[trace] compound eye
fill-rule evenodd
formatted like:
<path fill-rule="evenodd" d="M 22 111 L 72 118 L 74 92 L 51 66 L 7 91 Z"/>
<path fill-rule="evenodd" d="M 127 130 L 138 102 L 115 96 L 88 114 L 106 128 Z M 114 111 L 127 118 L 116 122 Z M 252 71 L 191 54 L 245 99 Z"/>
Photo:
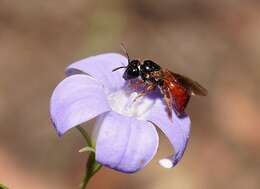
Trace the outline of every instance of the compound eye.
<path fill-rule="evenodd" d="M 123 78 L 126 80 L 137 78 L 139 75 L 139 70 L 137 66 L 129 66 L 124 73 Z"/>
<path fill-rule="evenodd" d="M 139 60 L 131 60 L 129 64 L 134 67 L 137 67 L 141 64 Z"/>

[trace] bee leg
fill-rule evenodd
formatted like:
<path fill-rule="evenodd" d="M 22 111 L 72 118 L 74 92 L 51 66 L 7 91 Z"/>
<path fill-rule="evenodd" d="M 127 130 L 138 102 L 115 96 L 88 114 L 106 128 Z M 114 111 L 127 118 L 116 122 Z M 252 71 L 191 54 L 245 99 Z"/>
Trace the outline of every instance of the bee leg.
<path fill-rule="evenodd" d="M 144 85 L 144 81 L 140 80 L 130 80 L 129 84 L 130 88 L 131 88 L 135 91 L 137 91 L 140 87 Z"/>
<path fill-rule="evenodd" d="M 139 98 L 146 95 L 148 93 L 152 91 L 156 88 L 156 85 L 154 84 L 146 84 L 144 87 L 144 91 L 139 94 L 138 96 L 134 98 L 133 102 L 134 102 Z"/>
<path fill-rule="evenodd" d="M 167 112 L 170 119 L 171 120 L 172 120 L 172 116 L 173 104 L 173 98 L 170 92 L 166 91 L 164 93 L 164 100 L 167 107 Z"/>

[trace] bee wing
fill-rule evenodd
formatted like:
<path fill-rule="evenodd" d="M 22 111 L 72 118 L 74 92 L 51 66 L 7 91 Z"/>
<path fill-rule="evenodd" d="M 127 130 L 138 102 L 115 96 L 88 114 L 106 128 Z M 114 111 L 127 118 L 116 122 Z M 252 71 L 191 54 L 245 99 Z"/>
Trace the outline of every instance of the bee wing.
<path fill-rule="evenodd" d="M 177 83 L 178 83 L 188 90 L 192 96 L 193 95 L 206 96 L 208 92 L 207 91 L 204 87 L 203 87 L 197 82 L 185 76 L 181 75 L 177 73 L 171 72 L 171 73 L 174 77 L 175 78 Z"/>

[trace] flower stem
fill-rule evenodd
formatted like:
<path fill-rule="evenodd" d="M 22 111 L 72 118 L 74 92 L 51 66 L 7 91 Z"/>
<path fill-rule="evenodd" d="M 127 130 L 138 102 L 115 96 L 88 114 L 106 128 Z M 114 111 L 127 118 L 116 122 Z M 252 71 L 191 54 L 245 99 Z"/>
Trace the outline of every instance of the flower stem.
<path fill-rule="evenodd" d="M 95 157 L 95 152 L 91 151 L 90 151 L 88 159 L 85 166 L 85 174 L 82 182 L 80 186 L 80 189 L 85 189 L 88 183 L 92 176 L 93 176 L 99 171 L 102 166 L 102 165 L 96 162 Z M 92 143 L 91 140 L 90 136 L 88 134 L 82 127 L 78 126 L 77 127 L 77 128 L 85 140 L 87 146 L 94 148 Z"/>
<path fill-rule="evenodd" d="M 85 129 L 80 126 L 77 126 L 77 128 L 81 134 L 84 138 L 86 142 L 87 146 L 93 147 L 92 146 L 92 144 L 91 139 L 87 132 L 86 133 Z"/>

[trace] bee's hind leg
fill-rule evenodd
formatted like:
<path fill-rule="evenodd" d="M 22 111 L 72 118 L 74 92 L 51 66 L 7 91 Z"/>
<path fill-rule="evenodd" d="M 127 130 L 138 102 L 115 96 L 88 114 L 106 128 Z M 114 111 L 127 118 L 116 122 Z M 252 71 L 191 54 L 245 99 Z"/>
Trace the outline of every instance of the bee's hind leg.
<path fill-rule="evenodd" d="M 165 108 L 168 110 L 166 110 L 168 114 L 169 119 L 172 120 L 173 103 L 173 98 L 170 92 L 166 91 L 164 93 L 164 101 L 167 107 Z"/>

